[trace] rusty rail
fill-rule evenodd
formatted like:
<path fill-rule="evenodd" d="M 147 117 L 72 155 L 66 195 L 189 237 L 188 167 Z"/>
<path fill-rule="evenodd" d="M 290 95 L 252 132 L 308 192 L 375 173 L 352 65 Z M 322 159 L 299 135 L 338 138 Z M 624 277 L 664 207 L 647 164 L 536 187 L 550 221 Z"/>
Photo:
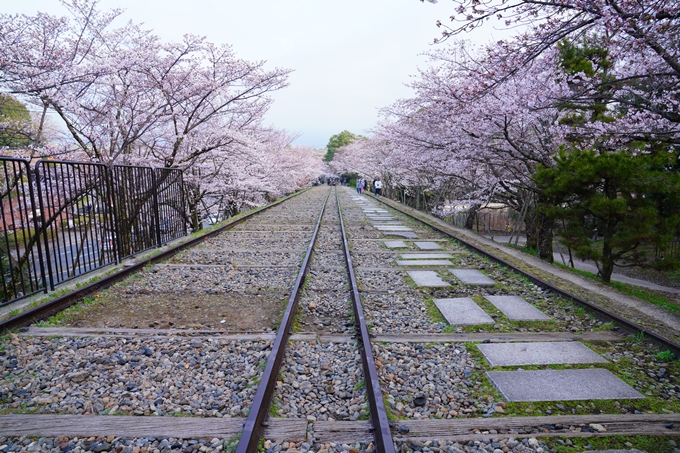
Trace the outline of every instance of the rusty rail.
<path fill-rule="evenodd" d="M 394 443 L 391 433 L 378 375 L 372 351 L 367 324 L 363 312 L 360 297 L 351 259 L 346 233 L 336 189 L 335 193 L 338 206 L 338 211 L 342 232 L 344 251 L 346 261 L 355 317 L 355 327 L 357 332 L 364 373 L 365 381 L 376 448 L 379 453 L 395 453 Z"/>
<path fill-rule="evenodd" d="M 330 189 L 323 205 L 311 240 L 290 297 L 269 356 L 240 438 L 235 453 L 256 453 L 258 449 L 258 443 L 266 424 L 265 420 L 267 416 L 275 388 L 276 382 L 297 308 L 301 290 L 304 283 L 322 219 L 330 193 Z"/>

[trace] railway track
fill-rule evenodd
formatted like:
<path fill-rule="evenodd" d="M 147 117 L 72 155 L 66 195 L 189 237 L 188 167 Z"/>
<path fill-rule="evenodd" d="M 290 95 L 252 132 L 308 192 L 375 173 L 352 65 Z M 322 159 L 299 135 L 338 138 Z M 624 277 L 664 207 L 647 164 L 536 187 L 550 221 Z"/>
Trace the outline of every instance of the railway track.
<path fill-rule="evenodd" d="M 674 451 L 674 440 L 680 433 L 678 365 L 640 335 L 624 336 L 615 324 L 593 316 L 554 290 L 546 290 L 519 273 L 474 253 L 444 233 L 346 189 L 318 187 L 259 214 L 161 263 L 153 264 L 105 290 L 89 294 L 79 305 L 23 332 L 4 336 L 0 351 L 0 452 L 77 451 L 155 452 L 280 451 L 434 451 L 583 451 L 586 445 L 637 446 L 650 451 Z"/>

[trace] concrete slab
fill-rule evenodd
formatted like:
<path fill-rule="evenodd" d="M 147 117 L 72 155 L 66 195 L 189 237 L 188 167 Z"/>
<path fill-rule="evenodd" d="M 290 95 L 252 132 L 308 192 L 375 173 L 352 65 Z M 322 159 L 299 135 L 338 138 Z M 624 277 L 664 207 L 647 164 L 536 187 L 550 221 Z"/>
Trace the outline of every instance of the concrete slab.
<path fill-rule="evenodd" d="M 495 281 L 483 274 L 479 271 L 475 269 L 449 269 L 449 273 L 450 272 L 464 284 L 486 286 L 494 285 Z"/>
<path fill-rule="evenodd" d="M 409 246 L 403 241 L 399 240 L 393 240 L 391 241 L 387 240 L 389 241 L 384 241 L 385 245 L 389 248 L 405 248 Z"/>
<path fill-rule="evenodd" d="M 421 250 L 440 250 L 442 249 L 437 243 L 433 242 L 414 242 L 415 245 Z"/>
<path fill-rule="evenodd" d="M 508 318 L 512 320 L 535 321 L 539 321 L 550 320 L 551 318 L 546 315 L 525 300 L 518 296 L 486 296 L 484 297 L 502 312 Z"/>
<path fill-rule="evenodd" d="M 403 225 L 403 222 L 399 221 L 392 220 L 390 221 L 381 221 L 378 223 L 373 223 L 373 226 L 392 225 Z M 378 222 L 374 219 L 370 219 L 374 222 Z"/>
<path fill-rule="evenodd" d="M 367 217 L 372 220 L 383 220 L 387 221 L 390 220 L 394 220 L 394 217 L 392 216 L 384 216 L 368 215 L 367 213 Z"/>
<path fill-rule="evenodd" d="M 606 363 L 605 359 L 581 343 L 577 342 L 533 342 L 529 343 L 508 343 L 478 344 L 477 346 L 492 367 L 499 366 L 532 365 L 561 364 Z"/>
<path fill-rule="evenodd" d="M 440 266 L 444 267 L 452 265 L 451 261 L 447 260 L 397 260 L 397 265 L 400 266 Z"/>
<path fill-rule="evenodd" d="M 408 239 L 416 239 L 418 238 L 417 234 L 416 234 L 412 232 L 406 232 L 391 231 L 387 232 L 384 232 L 385 235 L 389 235 L 402 237 Z"/>
<path fill-rule="evenodd" d="M 378 225 L 374 227 L 381 231 L 414 231 L 410 228 L 402 225 Z"/>
<path fill-rule="evenodd" d="M 433 259 L 452 258 L 453 255 L 446 253 L 401 253 L 400 256 L 403 259 Z"/>
<path fill-rule="evenodd" d="M 439 277 L 436 272 L 432 271 L 407 271 L 408 275 L 413 279 L 417 286 L 426 287 L 443 287 L 450 286 L 450 284 Z"/>
<path fill-rule="evenodd" d="M 507 401 L 558 401 L 604 399 L 641 399 L 643 396 L 607 370 L 603 369 L 582 369 L 578 370 L 548 370 L 526 371 L 486 372 L 490 380 Z"/>
<path fill-rule="evenodd" d="M 448 322 L 453 325 L 470 325 L 493 324 L 494 320 L 489 316 L 470 298 L 453 298 L 449 299 L 434 299 L 434 302 Z"/>

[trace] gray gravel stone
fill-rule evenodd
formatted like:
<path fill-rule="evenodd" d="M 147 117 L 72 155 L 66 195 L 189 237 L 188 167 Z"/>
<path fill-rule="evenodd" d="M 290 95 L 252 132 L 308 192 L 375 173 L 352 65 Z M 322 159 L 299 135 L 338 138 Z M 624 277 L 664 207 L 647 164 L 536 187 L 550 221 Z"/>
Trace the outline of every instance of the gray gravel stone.
<path fill-rule="evenodd" d="M 257 388 L 253 385 L 258 379 L 270 350 L 270 344 L 263 341 L 228 341 L 206 337 L 200 338 L 170 337 L 163 339 L 85 338 L 69 337 L 59 338 L 15 337 L 6 346 L 5 353 L 0 359 L 0 366 L 4 364 L 3 358 L 12 357 L 18 365 L 6 373 L 0 383 L 0 409 L 11 412 L 26 407 L 40 414 L 94 414 L 161 415 L 186 414 L 215 417 L 242 416 L 247 409 Z"/>

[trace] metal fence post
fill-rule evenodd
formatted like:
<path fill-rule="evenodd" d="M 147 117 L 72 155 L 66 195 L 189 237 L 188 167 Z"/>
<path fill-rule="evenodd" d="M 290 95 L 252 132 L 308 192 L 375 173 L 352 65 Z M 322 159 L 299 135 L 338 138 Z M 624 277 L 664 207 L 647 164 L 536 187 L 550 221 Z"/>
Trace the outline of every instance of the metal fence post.
<path fill-rule="evenodd" d="M 154 214 L 155 226 L 154 231 L 156 239 L 156 246 L 161 248 L 162 244 L 161 240 L 160 221 L 160 217 L 158 199 L 158 183 L 156 175 L 156 171 L 152 171 L 153 191 L 153 202 Z"/>
<path fill-rule="evenodd" d="M 44 241 L 45 253 L 44 257 L 47 268 L 48 277 L 50 286 L 49 289 L 54 291 L 55 285 L 52 266 L 50 255 L 50 249 L 47 234 L 47 228 L 43 198 L 43 191 L 41 187 L 41 180 L 40 176 L 41 174 L 39 168 L 40 161 L 35 164 L 34 173 L 35 173 L 37 198 L 38 198 L 40 210 L 40 218 L 43 241 Z"/>

